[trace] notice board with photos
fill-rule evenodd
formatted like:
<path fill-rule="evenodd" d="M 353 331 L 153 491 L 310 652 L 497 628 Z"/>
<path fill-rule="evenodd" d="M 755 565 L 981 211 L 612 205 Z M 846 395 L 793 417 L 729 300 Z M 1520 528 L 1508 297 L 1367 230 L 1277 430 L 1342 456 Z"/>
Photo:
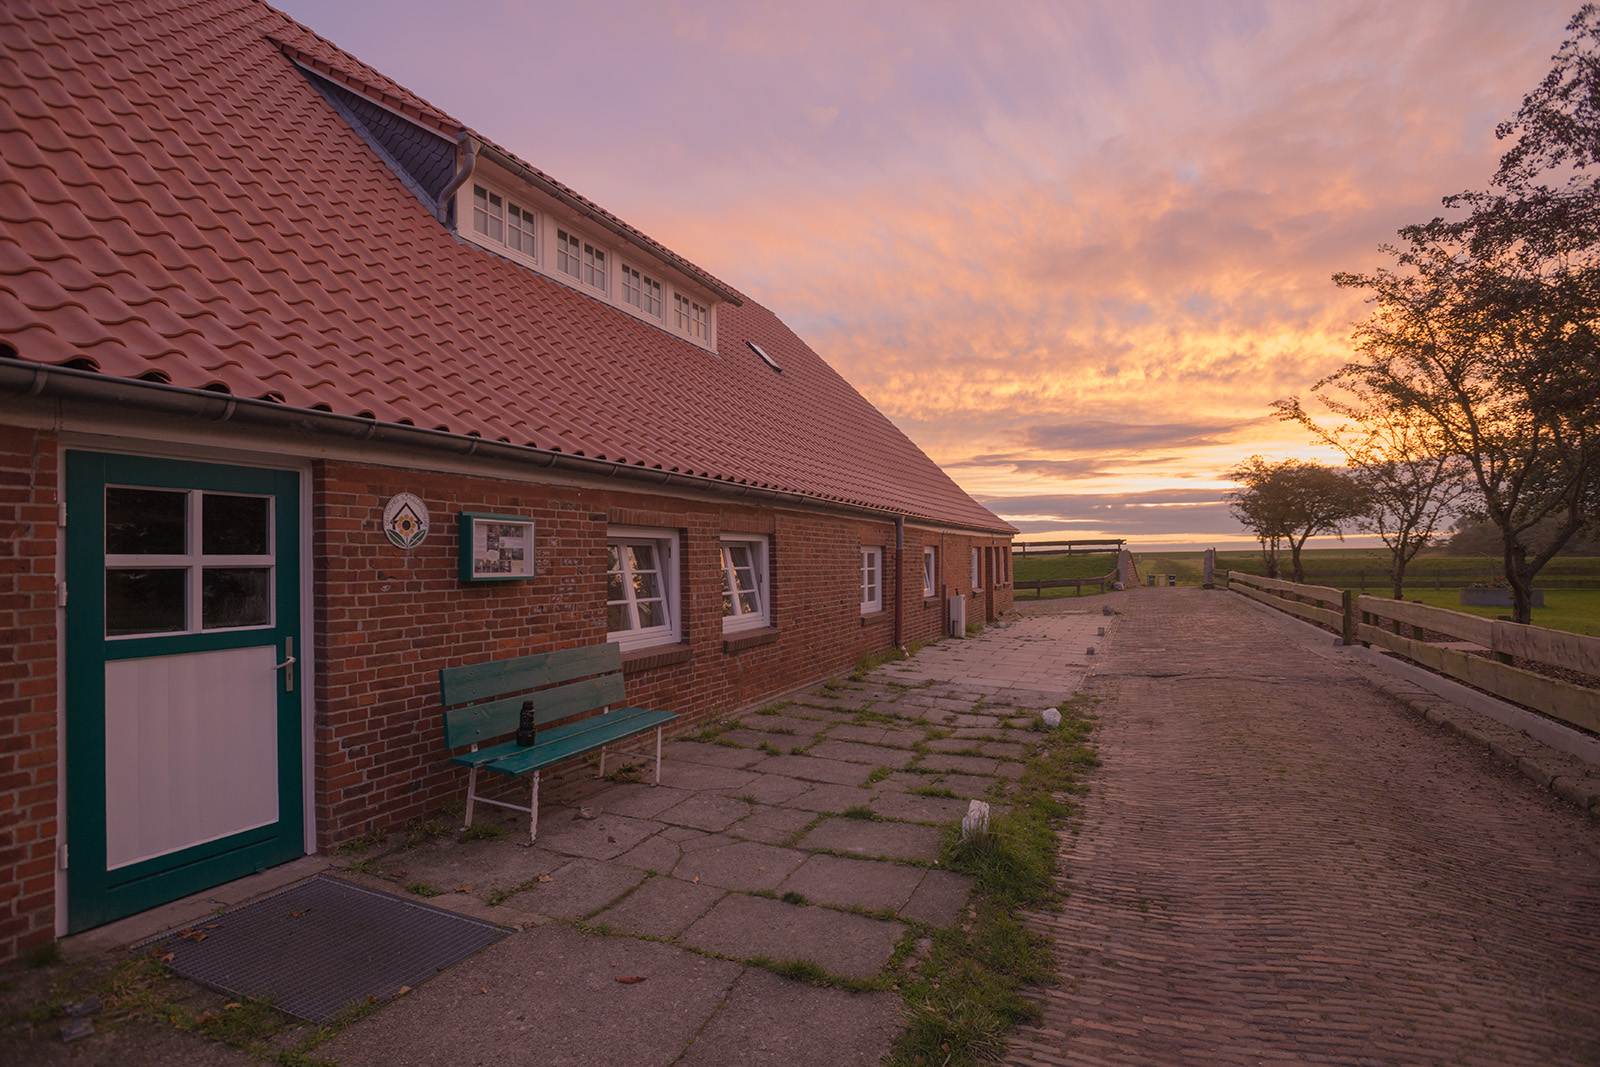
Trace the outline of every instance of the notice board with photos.
<path fill-rule="evenodd" d="M 534 520 L 522 516 L 464 512 L 460 516 L 460 578 L 464 581 L 494 581 L 532 578 L 534 572 Z"/>

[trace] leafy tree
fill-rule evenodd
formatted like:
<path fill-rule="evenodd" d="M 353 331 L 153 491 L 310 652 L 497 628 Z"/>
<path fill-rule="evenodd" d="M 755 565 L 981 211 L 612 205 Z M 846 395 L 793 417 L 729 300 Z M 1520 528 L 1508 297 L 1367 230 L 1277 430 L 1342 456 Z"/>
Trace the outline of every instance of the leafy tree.
<path fill-rule="evenodd" d="M 1280 419 L 1298 423 L 1310 431 L 1313 438 L 1341 452 L 1347 461 L 1348 476 L 1359 489 L 1366 510 L 1354 518 L 1359 529 L 1378 535 L 1390 552 L 1389 574 L 1394 598 L 1401 599 L 1407 567 L 1417 554 L 1443 532 L 1444 518 L 1453 513 L 1469 488 L 1467 463 L 1446 449 L 1438 433 L 1427 422 L 1396 419 L 1392 410 L 1363 390 L 1337 396 L 1321 381 L 1313 389 L 1331 413 L 1348 421 L 1330 427 L 1319 424 L 1302 406 L 1298 397 L 1273 403 Z"/>
<path fill-rule="evenodd" d="M 1477 489 L 1479 510 L 1500 532 L 1504 571 L 1513 595 L 1513 619 L 1530 621 L 1532 578 L 1600 508 L 1600 14 L 1588 3 L 1575 16 L 1549 76 L 1496 135 L 1515 138 L 1487 192 L 1469 192 L 1446 198 L 1445 204 L 1467 214 L 1403 229 L 1404 249 L 1389 248 L 1397 268 L 1334 276 L 1338 285 L 1372 290 L 1375 310 L 1356 330 L 1355 344 L 1364 361 L 1348 364 L 1326 380 L 1366 396 L 1393 421 L 1426 425 L 1445 450 L 1467 460 Z"/>
<path fill-rule="evenodd" d="M 1292 581 L 1304 582 L 1301 551 L 1311 535 L 1331 533 L 1342 538 L 1341 527 L 1364 510 L 1365 504 L 1360 488 L 1346 476 L 1319 463 L 1288 459 L 1274 463 L 1256 454 L 1226 474 L 1239 488 L 1227 494 L 1231 514 L 1258 537 L 1268 577 L 1279 578 L 1281 569 L 1280 547 L 1286 544 L 1291 552 Z"/>

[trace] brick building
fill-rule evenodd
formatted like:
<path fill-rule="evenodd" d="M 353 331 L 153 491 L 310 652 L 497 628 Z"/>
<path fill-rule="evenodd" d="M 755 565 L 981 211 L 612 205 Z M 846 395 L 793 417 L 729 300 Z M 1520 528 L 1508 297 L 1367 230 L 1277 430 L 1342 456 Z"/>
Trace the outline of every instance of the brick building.
<path fill-rule="evenodd" d="M 463 786 L 441 745 L 437 676 L 441 667 L 611 640 L 623 647 L 631 703 L 679 711 L 691 724 L 849 668 L 864 655 L 940 636 L 956 599 L 974 620 L 1009 608 L 1009 527 L 966 494 L 768 310 L 274 10 L 253 0 L 158 0 L 91 4 L 23 0 L 0 14 L 0 957 L 277 863 L 434 812 Z"/>

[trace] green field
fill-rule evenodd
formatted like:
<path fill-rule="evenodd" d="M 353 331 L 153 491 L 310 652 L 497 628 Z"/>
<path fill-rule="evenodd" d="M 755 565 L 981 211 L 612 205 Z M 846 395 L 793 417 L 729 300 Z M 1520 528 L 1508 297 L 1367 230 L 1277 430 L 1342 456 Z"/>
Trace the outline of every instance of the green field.
<path fill-rule="evenodd" d="M 1562 588 L 1572 582 L 1600 586 L 1600 557 L 1564 557 L 1551 562 L 1534 583 L 1545 590 L 1546 607 L 1534 609 L 1532 621 L 1536 625 L 1600 637 L 1600 588 Z M 1508 607 L 1464 607 L 1459 602 L 1459 588 L 1474 581 L 1492 580 L 1501 572 L 1498 558 L 1424 554 L 1409 566 L 1404 599 L 1492 618 L 1510 615 Z M 1317 549 L 1302 553 L 1308 582 L 1361 591 L 1359 572 L 1365 570 L 1365 593 L 1376 596 L 1389 596 L 1386 556 L 1372 550 Z M 1018 581 L 1099 576 L 1115 569 L 1115 555 L 1108 553 L 1013 557 L 1013 578 Z M 1200 585 L 1203 577 L 1203 552 L 1133 551 L 1141 579 L 1147 582 L 1149 574 L 1175 574 L 1179 585 Z M 1217 553 L 1217 573 L 1233 570 L 1265 574 L 1259 551 L 1226 551 Z M 1078 595 L 1074 589 L 1043 590 L 1045 600 Z M 1018 590 L 1014 600 L 1022 605 L 1036 598 L 1032 590 Z M 1098 595 L 1091 587 L 1083 596 Z"/>
<path fill-rule="evenodd" d="M 1036 556 L 1025 557 L 1013 553 L 1013 581 L 1085 578 L 1096 578 L 1115 571 L 1117 557 L 1113 552 L 1066 555 Z M 1043 589 L 1041 599 L 1052 599 L 1078 596 L 1078 589 Z M 1016 591 L 1015 598 L 1019 603 L 1035 599 L 1035 590 Z M 1082 596 L 1099 596 L 1098 588 L 1091 587 L 1082 591 Z"/>

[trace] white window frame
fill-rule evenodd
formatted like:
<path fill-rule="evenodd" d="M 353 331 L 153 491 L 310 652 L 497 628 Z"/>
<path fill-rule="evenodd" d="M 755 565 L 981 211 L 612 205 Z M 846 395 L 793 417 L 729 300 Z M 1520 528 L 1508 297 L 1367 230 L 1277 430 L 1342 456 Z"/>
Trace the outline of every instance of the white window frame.
<path fill-rule="evenodd" d="M 674 293 L 674 326 L 681 333 L 700 344 L 709 345 L 711 339 L 710 316 L 709 309 L 693 298 L 682 293 Z"/>
<path fill-rule="evenodd" d="M 539 213 L 491 183 L 475 180 L 467 186 L 470 222 L 465 229 L 470 239 L 510 258 L 537 266 L 538 260 L 539 233 L 542 225 Z M 484 216 L 484 229 L 479 229 L 479 212 Z M 513 243 L 512 230 L 524 236 Z M 479 207 L 479 193 L 483 193 L 483 207 Z"/>
<path fill-rule="evenodd" d="M 607 640 L 616 643 L 624 651 L 640 648 L 679 643 L 681 630 L 681 603 L 678 578 L 679 534 L 673 530 L 611 525 L 607 531 L 608 558 L 612 545 L 651 544 L 655 550 L 667 623 L 651 627 L 608 632 Z M 622 554 L 623 582 L 626 599 L 631 614 L 635 610 L 626 552 Z M 608 594 L 606 602 L 608 610 L 611 602 Z M 607 572 L 608 579 L 611 572 L 608 565 Z"/>
<path fill-rule="evenodd" d="M 982 591 L 982 564 L 981 549 L 974 546 L 971 550 L 971 583 L 973 592 Z"/>
<path fill-rule="evenodd" d="M 883 548 L 876 546 L 862 546 L 860 552 L 860 579 L 861 615 L 872 614 L 883 610 Z"/>
<path fill-rule="evenodd" d="M 753 612 L 743 611 L 737 594 L 732 598 L 733 612 L 722 616 L 723 632 L 730 633 L 770 626 L 770 609 L 768 567 L 768 542 L 766 536 L 741 533 L 726 533 L 721 535 L 720 562 L 725 590 L 739 590 L 736 569 L 733 564 L 731 549 L 742 546 L 748 549 L 752 566 L 757 607 Z"/>
<path fill-rule="evenodd" d="M 666 303 L 666 289 L 660 281 L 641 269 L 624 261 L 620 263 L 619 277 L 621 281 L 619 293 L 624 304 L 628 305 L 635 314 L 656 322 L 663 322 Z"/>
<path fill-rule="evenodd" d="M 937 563 L 936 550 L 933 546 L 924 546 L 923 557 L 923 598 L 932 598 L 936 592 Z"/>

